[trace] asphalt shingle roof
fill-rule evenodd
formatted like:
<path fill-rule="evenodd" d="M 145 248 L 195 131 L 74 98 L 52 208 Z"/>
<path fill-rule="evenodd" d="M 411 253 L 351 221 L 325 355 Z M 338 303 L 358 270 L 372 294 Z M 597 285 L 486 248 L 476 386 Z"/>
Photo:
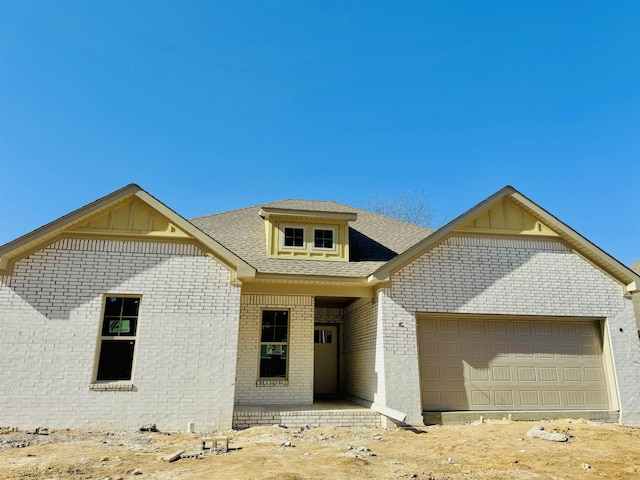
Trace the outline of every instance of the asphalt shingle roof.
<path fill-rule="evenodd" d="M 332 276 L 368 276 L 390 259 L 403 252 L 430 234 L 433 230 L 392 218 L 334 202 L 298 200 L 282 200 L 236 210 L 191 219 L 190 222 L 262 273 L 315 275 Z M 357 213 L 357 220 L 349 223 L 350 249 L 350 262 L 345 262 L 267 257 L 265 234 L 265 221 L 259 214 L 261 207 L 330 212 Z"/>

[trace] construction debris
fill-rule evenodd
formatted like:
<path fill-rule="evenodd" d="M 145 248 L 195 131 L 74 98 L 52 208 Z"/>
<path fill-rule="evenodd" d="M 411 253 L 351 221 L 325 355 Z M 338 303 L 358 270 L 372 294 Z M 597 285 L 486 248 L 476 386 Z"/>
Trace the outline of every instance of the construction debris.
<path fill-rule="evenodd" d="M 139 429 L 140 432 L 151 432 L 158 433 L 160 432 L 157 428 L 156 424 L 146 424 L 148 425 L 144 425 L 141 427 Z"/>
<path fill-rule="evenodd" d="M 178 450 L 163 458 L 163 461 L 168 462 L 172 462 L 180 458 L 180 456 L 186 451 L 184 450 Z"/>
<path fill-rule="evenodd" d="M 191 459 L 200 459 L 204 458 L 204 452 L 197 452 L 195 453 L 184 453 L 180 455 L 180 459 L 182 460 Z"/>
<path fill-rule="evenodd" d="M 542 426 L 537 425 L 527 432 L 527 436 L 531 438 L 539 438 L 545 440 L 557 442 L 567 442 L 570 438 L 566 435 L 561 433 L 555 432 L 549 432 L 545 430 Z"/>
<path fill-rule="evenodd" d="M 202 439 L 202 451 L 209 451 L 212 455 L 216 454 L 227 453 L 229 448 L 229 436 L 219 436 L 215 437 L 206 437 Z"/>

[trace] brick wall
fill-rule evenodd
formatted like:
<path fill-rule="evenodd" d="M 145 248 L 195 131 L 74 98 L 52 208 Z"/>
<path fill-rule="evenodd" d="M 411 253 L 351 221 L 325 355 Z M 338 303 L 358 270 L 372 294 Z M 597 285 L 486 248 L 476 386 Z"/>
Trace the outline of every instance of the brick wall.
<path fill-rule="evenodd" d="M 234 415 L 234 429 L 243 429 L 255 426 L 278 425 L 290 428 L 301 427 L 308 428 L 332 426 L 339 427 L 358 427 L 379 428 L 381 424 L 381 418 L 376 412 L 365 410 L 334 410 L 330 409 L 322 410 L 298 410 L 290 411 L 277 409 L 271 410 L 258 411 L 237 409 Z"/>
<path fill-rule="evenodd" d="M 376 357 L 377 341 L 377 304 L 370 299 L 361 299 L 345 308 L 344 335 L 344 344 L 343 367 L 345 372 L 344 391 L 347 396 L 366 405 L 382 399 L 377 398 L 378 386 L 378 376 L 376 372 L 377 368 L 382 368 L 382 360 Z"/>
<path fill-rule="evenodd" d="M 414 391 L 412 383 L 416 383 L 417 369 L 410 360 L 416 347 L 415 312 L 435 312 L 595 317 L 605 318 L 610 339 L 621 407 L 621 421 L 640 424 L 640 363 L 640 349 L 620 329 L 633 334 L 635 326 L 631 301 L 623 297 L 622 287 L 601 271 L 557 241 L 545 239 L 524 239 L 493 237 L 462 237 L 451 237 L 392 276 L 392 286 L 380 292 L 380 301 L 385 328 L 385 352 L 393 351 L 394 359 L 386 358 L 386 381 L 395 383 L 386 387 L 387 394 L 392 393 L 394 398 L 388 399 L 388 406 L 398 409 L 416 410 L 420 391 Z M 411 369 L 416 370 L 416 375 L 406 376 Z"/>
<path fill-rule="evenodd" d="M 165 430 L 185 430 L 187 422 L 194 421 L 198 430 L 229 429 L 232 423 L 239 308 L 239 287 L 230 285 L 229 271 L 193 245 L 69 239 L 60 241 L 16 263 L 12 276 L 2 276 L 0 290 L 0 424 L 24 428 L 40 426 L 55 427 L 134 428 L 150 422 Z M 141 294 L 132 391 L 92 391 L 89 387 L 93 380 L 101 324 L 103 296 L 107 294 Z"/>
<path fill-rule="evenodd" d="M 314 314 L 314 298 L 307 296 L 288 296 L 247 294 L 241 296 L 240 329 L 239 338 L 237 368 L 235 403 L 239 405 L 278 404 L 313 404 Z M 264 382 L 259 380 L 259 361 L 262 309 L 289 309 L 288 372 L 286 382 L 276 379 Z"/>

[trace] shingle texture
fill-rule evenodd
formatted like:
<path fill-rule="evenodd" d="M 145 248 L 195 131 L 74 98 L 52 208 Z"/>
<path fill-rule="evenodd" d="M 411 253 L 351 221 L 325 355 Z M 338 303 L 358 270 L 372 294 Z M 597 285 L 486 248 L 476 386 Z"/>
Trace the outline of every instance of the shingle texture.
<path fill-rule="evenodd" d="M 262 273 L 317 275 L 336 276 L 365 276 L 372 273 L 390 259 L 401 253 L 430 234 L 432 230 L 374 213 L 333 202 L 297 200 L 283 200 L 197 218 L 190 220 L 193 224 Z M 259 214 L 261 207 L 330 212 L 357 213 L 357 220 L 350 223 L 349 233 L 350 249 L 350 262 L 342 262 L 315 260 L 267 258 L 265 232 L 265 221 Z"/>

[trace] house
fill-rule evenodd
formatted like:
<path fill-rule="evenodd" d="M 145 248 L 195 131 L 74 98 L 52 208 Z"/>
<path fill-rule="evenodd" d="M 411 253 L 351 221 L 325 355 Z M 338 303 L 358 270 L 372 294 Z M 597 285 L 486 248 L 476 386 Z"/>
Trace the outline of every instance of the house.
<path fill-rule="evenodd" d="M 151 422 L 166 430 L 182 430 L 189 421 L 205 432 L 264 423 L 374 425 L 410 424 L 494 415 L 525 419 L 574 416 L 640 425 L 640 354 L 631 297 L 640 284 L 639 276 L 513 188 L 507 186 L 436 231 L 333 202 L 285 200 L 187 220 L 136 185 L 130 185 L 0 247 L 0 425 L 129 429 Z M 345 398 L 349 404 L 331 402 Z"/>

